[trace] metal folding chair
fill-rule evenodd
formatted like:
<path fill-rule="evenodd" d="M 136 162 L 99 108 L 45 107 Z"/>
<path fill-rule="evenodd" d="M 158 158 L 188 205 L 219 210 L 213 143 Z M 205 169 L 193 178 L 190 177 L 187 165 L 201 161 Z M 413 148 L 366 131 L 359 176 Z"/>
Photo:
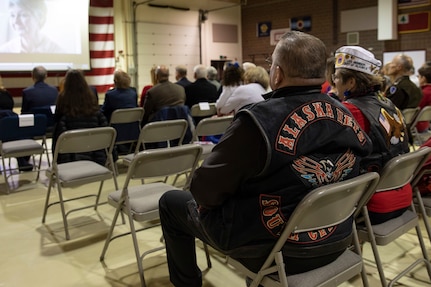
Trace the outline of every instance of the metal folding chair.
<path fill-rule="evenodd" d="M 36 181 L 38 180 L 42 161 L 42 154 L 46 151 L 45 146 L 46 148 L 46 123 L 47 119 L 45 115 L 16 115 L 3 118 L 0 121 L 0 155 L 2 159 L 3 170 L 2 170 L 6 185 L 6 191 L 8 195 L 11 191 L 8 179 L 14 175 L 13 171 L 19 168 L 12 169 L 10 166 L 10 159 L 18 157 L 31 156 L 33 157 L 33 162 L 36 163 L 34 155 L 39 155 L 39 161 L 36 167 L 37 174 Z M 42 140 L 42 144 L 38 143 L 34 138 L 39 138 Z M 9 159 L 9 164 L 7 167 L 5 159 Z"/>
<path fill-rule="evenodd" d="M 265 286 L 283 287 L 292 286 L 336 286 L 352 278 L 360 273 L 365 287 L 368 283 L 362 260 L 360 247 L 355 228 L 355 224 L 353 222 L 353 232 L 354 244 L 356 252 L 346 249 L 336 260 L 325 266 L 306 272 L 290 276 L 286 275 L 282 250 L 287 239 L 295 233 L 313 231 L 336 225 L 352 217 L 356 218 L 361 209 L 371 197 L 379 180 L 379 174 L 372 172 L 348 180 L 326 185 L 318 188 L 308 193 L 297 206 L 285 225 L 281 235 L 274 245 L 266 260 L 258 272 L 253 272 L 238 261 L 229 256 L 227 262 L 251 279 L 250 287 Z"/>
<path fill-rule="evenodd" d="M 370 242 L 379 274 L 382 286 L 393 286 L 400 278 L 404 276 L 416 266 L 421 263 L 424 263 L 431 280 L 431 266 L 429 257 L 424 242 L 418 220 L 418 217 L 412 200 L 411 209 L 407 210 L 400 216 L 389 220 L 380 224 L 372 225 L 368 213 L 367 207 L 363 206 L 361 219 L 366 224 L 363 226 L 358 224 L 358 235 L 361 240 Z M 413 228 L 416 229 L 417 236 L 422 252 L 422 258 L 419 258 L 401 272 L 387 284 L 383 266 L 378 250 L 378 246 L 384 246 L 395 240 Z M 389 160 L 382 170 L 376 192 L 395 189 L 403 186 L 412 182 L 413 177 L 423 165 L 427 159 L 430 153 L 431 148 L 425 147 L 413 152 L 402 154 Z"/>
<path fill-rule="evenodd" d="M 55 148 L 52 166 L 46 172 L 49 182 L 43 214 L 42 223 L 45 223 L 48 208 L 56 204 L 60 205 L 65 232 L 66 240 L 70 239 L 67 217 L 70 213 L 92 207 L 96 210 L 99 203 L 100 196 L 103 186 L 105 180 L 113 179 L 115 191 L 118 187 L 112 153 L 116 134 L 115 128 L 109 127 L 99 127 L 94 128 L 71 130 L 65 132 L 60 135 L 57 141 Z M 106 155 L 107 161 L 105 166 L 89 160 L 80 160 L 63 163 L 58 163 L 59 154 L 70 154 L 96 152 L 94 151 L 104 151 Z M 98 192 L 65 199 L 63 193 L 63 188 L 73 188 L 82 186 L 93 182 L 100 182 Z M 88 197 L 95 197 L 96 199 L 94 204 L 72 209 L 66 212 L 65 207 L 65 203 L 75 200 L 83 199 Z M 51 191 L 55 184 L 57 188 L 58 194 L 58 200 L 50 203 L 50 197 Z"/>
<path fill-rule="evenodd" d="M 184 174 L 188 173 L 193 174 L 203 149 L 198 145 L 189 144 L 175 147 L 146 150 L 135 155 L 130 163 L 125 182 L 122 189 L 109 194 L 108 199 L 108 203 L 116 208 L 113 220 L 100 257 L 100 261 L 104 261 L 105 255 L 111 241 L 120 237 L 131 234 L 141 281 L 141 286 L 145 286 L 144 271 L 142 263 L 143 257 L 148 254 L 165 248 L 162 246 L 152 249 L 142 254 L 140 252 L 136 232 L 159 225 L 160 224 L 153 224 L 138 231 L 135 227 L 134 222 L 147 222 L 155 220 L 159 218 L 159 214 L 158 205 L 160 197 L 167 191 L 179 188 L 175 186 L 164 182 L 155 182 L 149 183 L 144 181 L 155 178 L 157 179 L 166 177 L 180 173 Z M 130 232 L 128 232 L 113 236 L 117 221 L 120 212 L 126 214 L 129 220 Z M 192 176 L 188 175 L 183 190 L 188 190 Z M 131 180 L 141 180 L 143 183 L 135 186 L 130 186 Z M 209 266 L 211 265 L 207 249 L 206 252 Z"/>

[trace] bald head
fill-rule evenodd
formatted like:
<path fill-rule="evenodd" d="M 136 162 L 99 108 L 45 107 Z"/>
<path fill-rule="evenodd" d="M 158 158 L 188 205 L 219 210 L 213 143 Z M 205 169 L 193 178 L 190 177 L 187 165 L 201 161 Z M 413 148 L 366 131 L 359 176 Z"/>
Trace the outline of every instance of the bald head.
<path fill-rule="evenodd" d="M 169 77 L 169 68 L 167 66 L 163 65 L 157 67 L 155 72 L 157 80 L 159 83 L 168 81 Z"/>
<path fill-rule="evenodd" d="M 37 66 L 33 68 L 32 73 L 32 78 L 34 82 L 44 81 L 46 79 L 47 75 L 47 70 L 42 66 Z"/>

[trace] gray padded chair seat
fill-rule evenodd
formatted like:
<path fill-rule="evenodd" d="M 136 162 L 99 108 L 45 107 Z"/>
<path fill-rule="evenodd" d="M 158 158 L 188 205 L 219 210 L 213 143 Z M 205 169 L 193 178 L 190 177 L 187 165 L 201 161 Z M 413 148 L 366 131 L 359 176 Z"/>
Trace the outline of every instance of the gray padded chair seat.
<path fill-rule="evenodd" d="M 76 162 L 71 162 L 60 164 L 58 164 L 58 177 L 60 178 L 62 185 L 66 187 L 69 186 L 80 185 L 96 181 L 106 180 L 112 178 L 112 172 L 111 170 L 96 163 L 91 161 L 78 161 Z M 46 173 L 47 177 L 51 175 L 52 168 L 47 168 Z"/>
<path fill-rule="evenodd" d="M 418 219 L 417 215 L 410 210 L 406 210 L 402 215 L 398 217 L 385 222 L 382 224 L 373 225 L 373 229 L 377 245 L 386 245 L 393 241 L 397 238 L 406 233 L 411 229 L 415 227 L 418 223 Z M 360 239 L 367 240 L 368 236 L 365 226 L 357 231 Z"/>
<path fill-rule="evenodd" d="M 160 198 L 165 192 L 173 189 L 173 186 L 160 182 L 150 183 L 143 185 L 133 186 L 128 188 L 128 191 L 130 202 L 131 211 L 134 219 L 140 221 L 152 220 L 158 217 L 159 210 L 158 209 L 158 202 Z M 108 203 L 113 206 L 117 207 L 121 197 L 122 190 L 117 190 L 117 191 L 110 193 L 108 197 Z"/>
<path fill-rule="evenodd" d="M 43 152 L 43 146 L 37 142 L 33 140 L 29 139 L 25 139 L 23 140 L 19 140 L 2 143 L 1 148 L 4 154 L 10 155 L 11 157 L 15 156 L 19 157 L 22 153 L 22 156 L 27 155 L 31 153 L 35 154 L 39 154 Z"/>

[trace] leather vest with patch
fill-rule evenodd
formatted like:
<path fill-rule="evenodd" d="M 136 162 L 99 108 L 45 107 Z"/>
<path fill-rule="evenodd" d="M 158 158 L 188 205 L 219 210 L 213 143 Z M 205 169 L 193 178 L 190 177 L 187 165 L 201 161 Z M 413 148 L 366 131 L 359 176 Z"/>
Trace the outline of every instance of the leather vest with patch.
<path fill-rule="evenodd" d="M 233 198 L 224 203 L 222 215 L 224 226 L 233 231 L 225 235 L 224 249 L 230 250 L 247 245 L 262 244 L 272 241 L 278 237 L 284 225 L 299 202 L 305 195 L 316 187 L 350 178 L 359 175 L 359 160 L 371 152 L 370 140 L 348 110 L 340 103 L 317 90 L 301 88 L 284 88 L 274 92 L 268 100 L 254 104 L 240 111 L 235 117 L 250 116 L 253 120 L 267 143 L 267 156 L 265 167 L 261 173 L 253 179 L 245 181 L 241 186 L 241 191 Z M 292 256 L 314 256 L 318 254 L 329 253 L 345 248 L 345 241 L 351 234 L 351 220 L 340 225 L 321 232 L 315 237 L 316 233 L 301 233 L 290 241 L 295 247 L 288 253 Z M 321 251 L 314 250 L 310 252 L 302 248 L 317 246 Z"/>
<path fill-rule="evenodd" d="M 369 136 L 373 144 L 373 151 L 370 156 L 362 160 L 361 164 L 361 168 L 364 172 L 369 171 L 373 171 L 380 172 L 387 161 L 400 154 L 403 154 L 409 151 L 408 142 L 408 135 L 407 130 L 403 116 L 400 110 L 388 99 L 377 93 L 359 97 L 347 99 L 346 101 L 356 106 L 366 117 L 370 124 Z"/>

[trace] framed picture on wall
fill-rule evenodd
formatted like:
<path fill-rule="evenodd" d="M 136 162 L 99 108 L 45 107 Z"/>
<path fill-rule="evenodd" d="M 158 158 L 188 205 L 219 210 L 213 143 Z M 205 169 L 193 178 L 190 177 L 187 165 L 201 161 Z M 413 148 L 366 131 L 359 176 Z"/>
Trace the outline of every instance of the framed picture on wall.
<path fill-rule="evenodd" d="M 405 8 L 412 8 L 417 7 L 426 6 L 430 5 L 430 0 L 398 0 L 398 8 L 402 9 Z"/>

